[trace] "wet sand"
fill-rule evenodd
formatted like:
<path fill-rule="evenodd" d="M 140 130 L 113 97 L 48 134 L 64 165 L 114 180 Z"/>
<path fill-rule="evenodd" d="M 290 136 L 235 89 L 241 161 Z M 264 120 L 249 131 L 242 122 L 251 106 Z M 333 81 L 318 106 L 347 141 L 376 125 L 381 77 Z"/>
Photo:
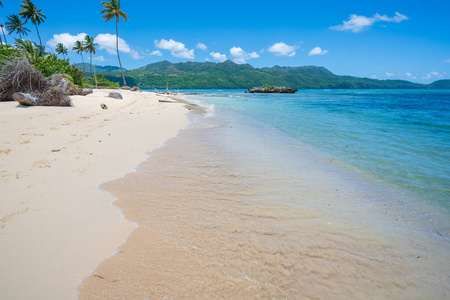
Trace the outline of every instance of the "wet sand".
<path fill-rule="evenodd" d="M 158 147 L 189 123 L 184 104 L 158 102 L 164 98 L 148 92 L 143 93 L 120 90 L 124 100 L 118 100 L 106 97 L 111 90 L 96 90 L 90 96 L 72 96 L 75 107 L 20 107 L 17 102 L 0 102 L 0 126 L 2 130 L 0 143 L 0 299 L 75 299 L 77 295 L 76 285 L 104 259 L 112 255 L 115 249 L 135 226 L 122 218 L 118 209 L 110 205 L 113 198 L 110 194 L 97 188 L 100 183 L 120 177 L 129 172 L 146 157 L 146 152 Z M 106 111 L 100 107 L 101 102 L 109 106 Z"/>
<path fill-rule="evenodd" d="M 293 167 L 298 171 L 294 181 L 288 171 L 277 169 L 282 163 L 281 158 L 268 155 L 275 163 L 260 167 L 257 162 L 260 157 L 253 152 L 244 150 L 246 142 L 239 146 L 244 155 L 240 156 L 223 145 L 230 141 L 227 134 L 233 134 L 232 129 L 223 130 L 213 121 L 205 126 L 194 126 L 183 131 L 163 147 L 152 152 L 147 160 L 138 166 L 137 171 L 100 186 L 119 199 L 114 204 L 123 210 L 125 217 L 138 225 L 115 255 L 103 262 L 80 286 L 80 299 L 279 299 L 446 299 L 450 294 L 448 283 L 448 244 L 439 244 L 433 239 L 406 233 L 401 227 L 394 224 L 388 232 L 370 225 L 371 220 L 365 218 L 385 213 L 386 208 L 373 208 L 377 213 L 361 215 L 362 210 L 354 209 L 336 203 L 338 198 L 356 202 L 366 197 L 367 190 L 362 190 L 363 179 L 343 177 L 339 168 L 324 164 L 305 149 L 301 160 Z M 382 192 L 388 198 L 390 192 Z"/>

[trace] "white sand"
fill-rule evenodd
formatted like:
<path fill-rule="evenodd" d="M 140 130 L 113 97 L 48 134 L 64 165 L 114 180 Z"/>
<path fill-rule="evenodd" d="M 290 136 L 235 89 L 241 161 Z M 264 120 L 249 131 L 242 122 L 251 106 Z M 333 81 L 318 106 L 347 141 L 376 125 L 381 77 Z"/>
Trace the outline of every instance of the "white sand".
<path fill-rule="evenodd" d="M 86 97 L 78 96 L 72 97 L 75 107 L 19 107 L 17 102 L 0 102 L 0 299 L 73 299 L 77 297 L 76 286 L 98 264 L 112 254 L 114 250 L 124 239 L 134 226 L 121 218 L 119 210 L 111 205 L 113 198 L 110 194 L 96 188 L 100 183 L 120 177 L 129 172 L 140 162 L 146 158 L 146 151 L 160 147 L 164 141 L 176 135 L 178 131 L 189 123 L 183 104 L 157 102 L 164 97 L 146 92 L 119 91 L 125 99 L 119 100 L 105 97 L 111 90 L 98 90 Z M 107 104 L 108 110 L 100 109 L 101 102 Z"/>

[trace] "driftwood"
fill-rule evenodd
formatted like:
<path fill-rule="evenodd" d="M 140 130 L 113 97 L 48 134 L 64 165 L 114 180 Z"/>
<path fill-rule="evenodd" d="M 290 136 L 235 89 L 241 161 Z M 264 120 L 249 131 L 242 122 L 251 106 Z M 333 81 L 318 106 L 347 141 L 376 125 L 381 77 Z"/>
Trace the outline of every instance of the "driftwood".
<path fill-rule="evenodd" d="M 31 94 L 27 94 L 19 92 L 17 92 L 13 94 L 12 97 L 14 100 L 19 102 L 19 104 L 26 106 L 36 106 L 38 102 L 38 98 Z"/>
<path fill-rule="evenodd" d="M 17 92 L 12 95 L 13 99 L 18 102 L 22 105 L 27 106 L 73 106 L 71 101 L 68 95 L 61 91 L 56 89 L 49 89 L 40 94 L 41 95 Z"/>
<path fill-rule="evenodd" d="M 298 91 L 297 89 L 293 88 L 292 88 L 281 86 L 277 87 L 254 87 L 250 89 L 249 87 L 248 92 L 250 93 L 294 93 Z"/>

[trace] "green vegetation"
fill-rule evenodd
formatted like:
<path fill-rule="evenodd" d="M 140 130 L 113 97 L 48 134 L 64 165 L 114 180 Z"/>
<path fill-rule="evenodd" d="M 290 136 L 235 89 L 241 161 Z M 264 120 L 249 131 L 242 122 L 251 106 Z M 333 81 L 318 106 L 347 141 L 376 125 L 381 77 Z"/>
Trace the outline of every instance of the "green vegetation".
<path fill-rule="evenodd" d="M 116 45 L 117 53 L 119 64 L 121 70 L 123 81 L 124 86 L 127 86 L 126 80 L 124 74 L 120 59 L 118 47 L 118 26 L 120 18 L 121 17 L 123 18 L 125 22 L 126 22 L 129 16 L 124 12 L 120 10 L 120 0 L 108 0 L 108 2 L 104 1 L 102 4 L 104 8 L 101 12 L 103 14 L 102 18 L 107 22 L 115 17 L 116 21 Z"/>
<path fill-rule="evenodd" d="M 415 89 L 438 88 L 450 88 L 446 82 L 427 85 L 398 80 L 378 80 L 348 76 L 335 75 L 325 68 L 316 66 L 286 67 L 275 66 L 271 68 L 255 68 L 247 64 L 236 64 L 230 61 L 221 63 L 203 62 L 171 63 L 167 61 L 161 61 L 137 69 L 124 72 L 127 83 L 131 86 L 150 89 L 157 88 L 166 88 L 167 81 L 171 89 L 197 89 L 208 88 L 212 89 L 225 88 L 246 89 L 252 87 L 267 86 L 269 82 L 271 86 L 285 86 L 300 89 Z M 110 71 L 102 71 L 107 79 L 122 84 L 122 79 L 116 70 L 110 69 Z"/>
<path fill-rule="evenodd" d="M 120 88 L 119 83 L 115 82 L 112 82 L 106 79 L 104 75 L 96 75 L 96 78 L 92 77 L 84 77 L 83 80 L 83 87 L 90 88 L 97 87 L 95 86 L 102 88 Z"/>

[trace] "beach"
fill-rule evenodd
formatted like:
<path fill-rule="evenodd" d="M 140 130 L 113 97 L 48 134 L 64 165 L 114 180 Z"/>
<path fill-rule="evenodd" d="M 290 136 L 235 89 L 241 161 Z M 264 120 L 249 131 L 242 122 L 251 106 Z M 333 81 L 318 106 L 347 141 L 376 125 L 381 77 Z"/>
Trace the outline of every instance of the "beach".
<path fill-rule="evenodd" d="M 178 131 L 189 123 L 185 104 L 160 102 L 166 98 L 153 93 L 118 90 L 124 96 L 122 100 L 107 98 L 108 93 L 116 90 L 94 90 L 93 94 L 86 96 L 71 96 L 75 107 L 20 107 L 17 102 L 0 102 L 0 124 L 2 131 L 0 144 L 0 299 L 75 299 L 77 295 L 77 284 L 102 261 L 113 254 L 116 248 L 136 226 L 122 218 L 119 210 L 112 205 L 113 196 L 97 187 L 102 183 L 125 175 L 146 158 L 148 152 L 163 145 L 166 140 L 177 135 Z M 101 109 L 101 103 L 107 104 L 108 109 Z"/>
<path fill-rule="evenodd" d="M 120 91 L 125 99 L 117 100 L 105 97 L 111 90 L 99 90 L 90 95 L 73 97 L 75 108 L 39 107 L 22 108 L 13 103 L 0 103 L 4 133 L 1 145 L 2 206 L 0 298 L 13 299 L 253 299 L 446 299 L 450 293 L 448 283 L 449 240 L 447 211 L 412 191 L 378 179 L 329 153 L 321 151 L 270 124 L 270 115 L 279 115 L 274 122 L 288 121 L 290 114 L 299 115 L 294 106 L 302 105 L 301 109 L 307 117 L 307 96 L 316 99 L 316 92 L 305 92 L 301 100 L 289 98 L 251 98 L 239 92 L 210 91 L 210 98 L 197 96 L 176 100 L 146 92 Z M 337 147 L 341 141 L 353 145 L 343 135 L 332 143 Z M 262 119 L 255 118 L 251 113 L 265 112 Z M 334 94 L 321 91 L 329 102 Z M 108 110 L 100 109 L 101 102 L 107 104 Z M 317 123 L 319 113 L 315 110 L 313 114 Z M 369 164 L 370 153 L 363 153 Z M 315 131 L 317 137 L 326 134 Z M 382 165 L 371 161 L 370 166 Z M 355 110 L 346 106 L 345 112 Z M 202 113 L 187 114 L 189 110 Z M 334 108 L 331 114 L 338 118 Z"/>

